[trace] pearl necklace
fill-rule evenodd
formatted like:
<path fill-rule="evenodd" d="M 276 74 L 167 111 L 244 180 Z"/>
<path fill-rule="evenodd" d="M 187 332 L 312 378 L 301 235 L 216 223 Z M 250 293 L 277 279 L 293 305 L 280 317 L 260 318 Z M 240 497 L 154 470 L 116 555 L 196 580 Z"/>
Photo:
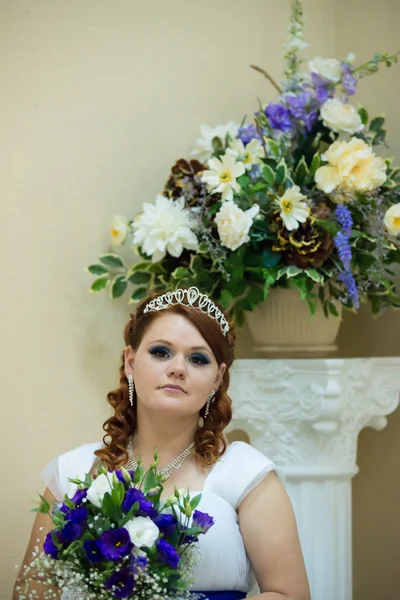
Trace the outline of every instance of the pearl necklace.
<path fill-rule="evenodd" d="M 168 479 L 174 472 L 180 468 L 185 460 L 189 455 L 192 449 L 195 445 L 194 440 L 185 450 L 174 459 L 165 467 L 158 472 L 162 474 Z M 132 445 L 132 438 L 129 438 L 127 448 L 129 459 L 125 467 L 128 471 L 129 469 L 137 470 L 138 464 L 134 456 Z"/>

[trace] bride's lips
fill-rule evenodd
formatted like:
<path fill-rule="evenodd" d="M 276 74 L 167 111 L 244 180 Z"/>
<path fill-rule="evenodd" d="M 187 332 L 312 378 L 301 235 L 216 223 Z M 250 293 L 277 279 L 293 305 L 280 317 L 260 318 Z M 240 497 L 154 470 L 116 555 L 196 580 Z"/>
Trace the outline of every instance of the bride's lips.
<path fill-rule="evenodd" d="M 177 391 L 185 393 L 187 392 L 180 386 L 178 385 L 168 384 L 163 386 L 162 385 L 161 389 L 166 389 L 172 391 Z"/>

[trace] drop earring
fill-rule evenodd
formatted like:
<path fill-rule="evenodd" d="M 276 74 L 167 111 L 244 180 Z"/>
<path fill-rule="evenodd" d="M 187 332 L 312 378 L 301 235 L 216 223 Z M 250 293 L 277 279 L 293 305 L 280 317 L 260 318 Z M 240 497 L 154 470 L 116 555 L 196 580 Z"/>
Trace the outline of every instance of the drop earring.
<path fill-rule="evenodd" d="M 206 419 L 210 412 L 210 406 L 213 399 L 215 395 L 215 390 L 212 390 L 207 400 L 204 416 L 205 420 Z"/>
<path fill-rule="evenodd" d="M 134 383 L 133 382 L 133 378 L 131 374 L 129 374 L 128 377 L 129 398 L 130 405 L 133 407 L 133 396 L 135 389 Z"/>

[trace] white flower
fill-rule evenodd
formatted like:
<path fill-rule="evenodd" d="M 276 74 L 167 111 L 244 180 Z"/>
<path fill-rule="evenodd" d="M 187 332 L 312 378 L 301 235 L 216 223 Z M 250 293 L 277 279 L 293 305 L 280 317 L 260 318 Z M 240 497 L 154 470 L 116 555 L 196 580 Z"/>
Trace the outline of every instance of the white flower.
<path fill-rule="evenodd" d="M 292 50 L 303 50 L 309 46 L 310 44 L 306 42 L 301 38 L 303 37 L 294 36 L 290 38 L 288 42 L 285 46 L 285 48 L 291 51 Z"/>
<path fill-rule="evenodd" d="M 233 191 L 240 192 L 240 187 L 236 180 L 236 178 L 242 175 L 245 171 L 244 165 L 240 162 L 236 163 L 232 156 L 225 154 L 221 159 L 213 158 L 208 161 L 209 170 L 205 170 L 202 175 L 201 179 L 206 183 L 211 194 L 218 193 L 222 193 L 222 200 L 232 200 L 233 196 Z"/>
<path fill-rule="evenodd" d="M 159 529 L 149 517 L 144 517 L 140 516 L 132 519 L 125 524 L 124 527 L 128 532 L 132 543 L 138 548 L 147 547 L 151 547 L 159 537 Z"/>
<path fill-rule="evenodd" d="M 109 476 L 103 473 L 96 477 L 88 489 L 87 498 L 92 504 L 99 508 L 100 508 L 105 494 L 107 492 L 111 493 L 112 487 L 109 481 Z"/>
<path fill-rule="evenodd" d="M 232 156 L 235 160 L 243 163 L 246 170 L 250 170 L 254 164 L 261 164 L 261 158 L 265 156 L 265 152 L 259 139 L 254 138 L 245 146 L 242 140 L 238 139 L 233 140 L 226 152 L 226 155 Z"/>
<path fill-rule="evenodd" d="M 352 64 L 354 63 L 356 58 L 356 54 L 353 52 L 351 52 L 346 56 L 345 61 L 347 64 Z"/>
<path fill-rule="evenodd" d="M 254 218 L 259 213 L 259 205 L 256 204 L 246 211 L 241 210 L 233 201 L 225 201 L 222 205 L 215 218 L 215 223 L 217 224 L 219 236 L 221 240 L 221 244 L 231 250 L 235 250 L 244 243 L 249 241 L 248 233 Z"/>
<path fill-rule="evenodd" d="M 122 245 L 126 240 L 130 230 L 129 223 L 127 219 L 123 216 L 115 216 L 112 223 L 111 233 L 112 241 L 112 245 Z"/>
<path fill-rule="evenodd" d="M 172 256 L 179 257 L 184 249 L 197 251 L 198 240 L 192 229 L 196 226 L 191 217 L 190 209 L 184 207 L 185 202 L 183 197 L 174 200 L 158 194 L 155 204 L 144 203 L 142 213 L 137 217 L 132 226 L 134 232 L 132 244 L 141 246 L 142 251 L 152 257 L 152 261 L 156 262 L 164 258 L 167 252 Z"/>
<path fill-rule="evenodd" d="M 239 125 L 231 121 L 224 125 L 219 125 L 214 128 L 204 125 L 200 126 L 200 130 L 202 137 L 196 140 L 196 146 L 194 150 L 192 150 L 191 155 L 194 156 L 203 162 L 207 162 L 213 153 L 212 140 L 216 137 L 220 138 L 224 144 L 227 133 L 233 138 L 237 136 Z"/>
<path fill-rule="evenodd" d="M 390 235 L 395 236 L 400 235 L 400 203 L 392 205 L 386 212 L 384 219 L 384 223 L 386 228 Z"/>
<path fill-rule="evenodd" d="M 341 102 L 340 100 L 332 98 L 327 100 L 321 108 L 321 117 L 325 126 L 338 133 L 343 132 L 353 134 L 360 131 L 365 128 L 356 109 L 353 105 Z"/>
<path fill-rule="evenodd" d="M 300 192 L 300 188 L 298 186 L 294 186 L 286 191 L 282 197 L 276 200 L 277 205 L 281 208 L 280 216 L 282 219 L 287 230 L 291 231 L 298 229 L 300 223 L 304 223 L 307 219 L 310 213 L 310 209 L 306 203 L 307 198 Z"/>
<path fill-rule="evenodd" d="M 339 61 L 335 59 L 328 59 L 320 57 L 316 57 L 308 63 L 310 71 L 336 84 L 341 79 L 342 75 L 342 70 L 341 65 Z"/>

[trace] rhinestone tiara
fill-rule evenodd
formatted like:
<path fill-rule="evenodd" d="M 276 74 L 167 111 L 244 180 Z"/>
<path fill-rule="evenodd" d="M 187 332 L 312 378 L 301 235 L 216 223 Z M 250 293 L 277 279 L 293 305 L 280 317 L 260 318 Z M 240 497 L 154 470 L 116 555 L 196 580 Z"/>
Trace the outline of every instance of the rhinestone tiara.
<path fill-rule="evenodd" d="M 167 292 L 162 295 L 157 297 L 149 302 L 144 308 L 143 313 L 165 310 L 172 306 L 181 304 L 200 310 L 212 318 L 216 320 L 219 325 L 224 336 L 229 332 L 230 328 L 227 320 L 222 312 L 206 294 L 201 293 L 197 287 L 192 287 L 188 289 L 179 289 L 173 292 Z M 197 305 L 195 306 L 196 301 Z"/>

